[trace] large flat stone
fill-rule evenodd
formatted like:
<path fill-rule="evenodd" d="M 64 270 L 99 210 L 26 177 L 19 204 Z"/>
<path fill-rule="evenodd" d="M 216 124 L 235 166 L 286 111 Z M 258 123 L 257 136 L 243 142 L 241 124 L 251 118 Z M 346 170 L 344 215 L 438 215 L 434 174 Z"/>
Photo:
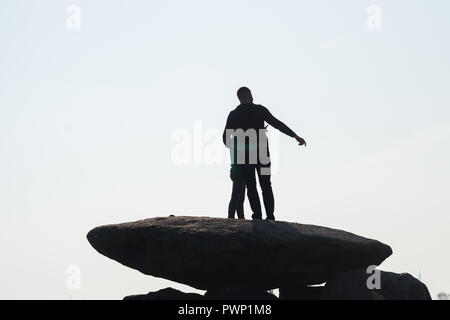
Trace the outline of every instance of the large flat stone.
<path fill-rule="evenodd" d="M 339 271 L 362 268 L 372 265 L 378 265 L 393 253 L 391 248 L 383 243 L 343 231 L 317 226 L 283 222 L 236 220 L 202 217 L 169 217 L 149 219 L 130 223 L 102 226 L 90 231 L 87 237 L 92 246 L 100 253 L 129 267 L 140 271 L 145 274 L 167 279 L 204 290 L 227 287 L 253 287 L 267 290 L 291 285 L 295 283 L 316 284 L 325 282 Z"/>
<path fill-rule="evenodd" d="M 204 296 L 194 293 L 185 293 L 175 289 L 171 288 L 165 288 L 167 289 L 162 289 L 156 292 L 151 292 L 147 294 L 143 295 L 131 295 L 124 298 L 123 300 L 130 300 L 159 301 L 168 301 L 173 300 L 177 301 L 194 300 L 204 300 Z"/>

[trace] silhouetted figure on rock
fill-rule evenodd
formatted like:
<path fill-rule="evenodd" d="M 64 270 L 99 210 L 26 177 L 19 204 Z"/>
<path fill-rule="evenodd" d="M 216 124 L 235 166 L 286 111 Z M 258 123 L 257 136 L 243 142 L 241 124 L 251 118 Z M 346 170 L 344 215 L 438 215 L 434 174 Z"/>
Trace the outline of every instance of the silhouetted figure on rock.
<path fill-rule="evenodd" d="M 268 220 L 275 220 L 274 213 L 274 198 L 271 183 L 271 174 L 270 170 L 271 164 L 265 123 L 270 125 L 291 137 L 296 139 L 299 145 L 306 145 L 305 140 L 299 136 L 292 130 L 282 122 L 273 116 L 266 107 L 254 104 L 251 91 L 247 87 L 243 87 L 238 90 L 237 95 L 241 104 L 231 111 L 228 117 L 223 135 L 223 142 L 230 149 L 231 161 L 231 169 L 230 176 L 233 183 L 232 193 L 228 209 L 228 218 L 234 218 L 236 210 L 239 218 L 244 219 L 243 204 L 245 196 L 245 189 L 247 186 L 247 194 L 253 214 L 252 219 L 262 219 L 262 214 L 260 201 L 256 186 L 255 170 L 257 172 L 260 185 L 263 193 L 263 197 L 266 214 Z"/>

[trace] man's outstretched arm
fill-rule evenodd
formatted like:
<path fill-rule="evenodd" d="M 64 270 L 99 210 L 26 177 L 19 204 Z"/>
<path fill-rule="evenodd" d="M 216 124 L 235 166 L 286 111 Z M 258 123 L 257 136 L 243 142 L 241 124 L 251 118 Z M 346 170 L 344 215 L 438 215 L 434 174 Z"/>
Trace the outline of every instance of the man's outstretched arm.
<path fill-rule="evenodd" d="M 283 133 L 287 135 L 296 139 L 300 146 L 301 145 L 305 145 L 306 147 L 306 141 L 302 138 L 300 137 L 292 130 L 286 125 L 271 114 L 269 110 L 267 108 L 263 107 L 264 113 L 264 120 L 270 125 L 279 130 Z"/>

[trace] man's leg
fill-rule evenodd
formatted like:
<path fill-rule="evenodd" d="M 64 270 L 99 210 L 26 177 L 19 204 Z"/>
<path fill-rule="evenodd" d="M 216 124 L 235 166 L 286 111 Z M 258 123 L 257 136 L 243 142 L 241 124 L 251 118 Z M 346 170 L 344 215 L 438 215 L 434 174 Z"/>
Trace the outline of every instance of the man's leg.
<path fill-rule="evenodd" d="M 247 185 L 247 194 L 250 204 L 251 208 L 253 212 L 252 218 L 255 219 L 262 219 L 261 205 L 256 185 L 255 171 L 256 167 L 252 165 L 246 165 L 245 168 L 245 182 Z"/>
<path fill-rule="evenodd" d="M 275 220 L 274 213 L 274 197 L 271 183 L 270 166 L 259 166 L 257 169 L 259 181 L 262 190 L 263 198 L 266 214 L 267 219 L 271 220 Z"/>

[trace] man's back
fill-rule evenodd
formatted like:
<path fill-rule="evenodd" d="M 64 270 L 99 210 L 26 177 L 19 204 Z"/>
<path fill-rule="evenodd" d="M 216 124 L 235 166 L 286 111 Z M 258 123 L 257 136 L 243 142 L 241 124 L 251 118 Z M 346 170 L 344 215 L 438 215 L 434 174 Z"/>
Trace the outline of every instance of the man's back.
<path fill-rule="evenodd" d="M 289 136 L 294 137 L 295 133 L 287 126 L 272 115 L 267 108 L 261 105 L 257 105 L 252 103 L 246 103 L 238 106 L 229 114 L 223 136 L 223 140 L 224 144 L 230 147 L 230 143 L 234 143 L 234 152 L 231 156 L 235 165 L 239 161 L 236 159 L 242 159 L 240 163 L 251 164 L 262 164 L 266 165 L 270 163 L 270 156 L 267 138 L 265 132 L 265 122 L 266 122 Z M 242 130 L 250 135 L 245 137 L 241 142 L 236 135 L 229 131 Z M 239 155 L 240 150 L 245 150 L 245 154 L 242 154 L 243 159 Z M 254 141 L 249 141 L 253 133 Z M 251 134 L 249 130 L 255 130 Z M 259 149 L 264 147 L 264 151 Z M 260 157 L 265 154 L 264 158 Z"/>
<path fill-rule="evenodd" d="M 231 137 L 227 135 L 227 130 L 234 130 L 241 129 L 245 131 L 252 129 L 256 130 L 257 134 L 261 130 L 265 129 L 265 122 L 291 137 L 295 137 L 296 135 L 294 131 L 293 131 L 282 122 L 273 116 L 265 106 L 249 103 L 240 105 L 230 112 L 227 121 L 223 136 L 223 141 L 226 145 L 228 140 L 226 139 Z"/>
<path fill-rule="evenodd" d="M 252 102 L 248 104 L 242 104 L 237 107 L 232 111 L 230 112 L 229 119 L 229 123 L 227 120 L 227 129 L 242 129 L 245 131 L 249 129 L 256 129 L 254 130 L 264 129 L 265 111 L 263 106 L 253 104 Z"/>

